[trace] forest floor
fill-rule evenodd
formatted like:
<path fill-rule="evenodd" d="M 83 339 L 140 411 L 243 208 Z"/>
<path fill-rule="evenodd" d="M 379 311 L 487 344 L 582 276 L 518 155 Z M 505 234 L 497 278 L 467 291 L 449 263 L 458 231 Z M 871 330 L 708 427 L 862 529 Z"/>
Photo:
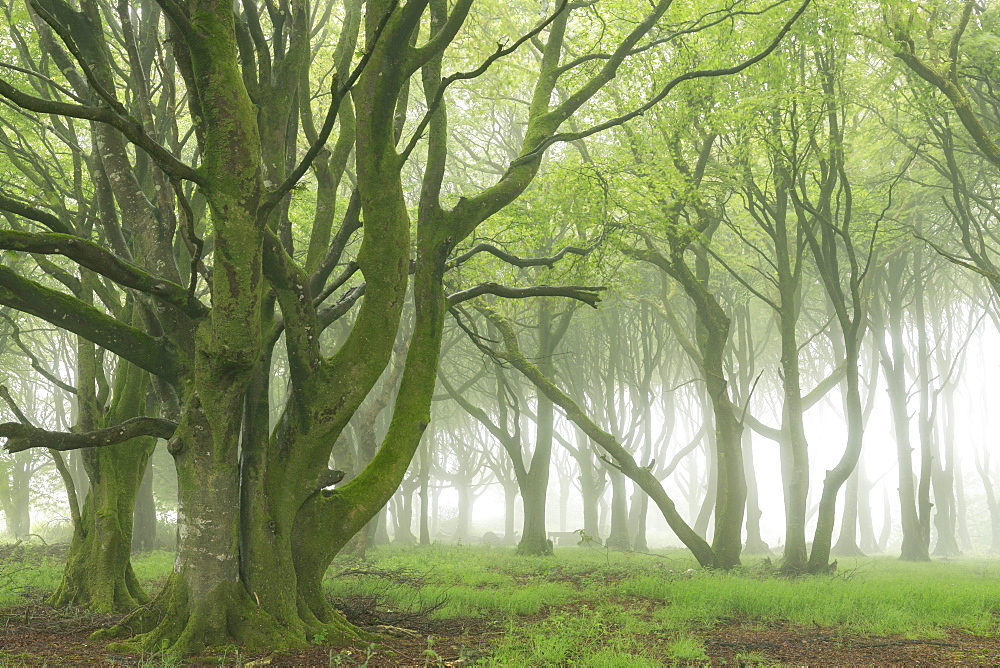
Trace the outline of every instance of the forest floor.
<path fill-rule="evenodd" d="M 565 548 L 550 558 L 522 558 L 509 549 L 464 547 L 390 548 L 374 551 L 367 560 L 338 563 L 328 579 L 329 596 L 353 622 L 381 637 L 379 644 L 344 647 L 314 646 L 305 651 L 250 656 L 228 648 L 184 662 L 167 655 L 126 656 L 108 651 L 107 642 L 89 640 L 91 632 L 115 622 L 115 617 L 47 607 L 43 601 L 58 573 L 59 546 L 11 554 L 0 547 L 0 597 L 16 586 L 18 599 L 0 599 L 0 666 L 169 666 L 192 665 L 257 666 L 359 666 L 576 665 L 599 666 L 728 665 L 1000 665 L 1000 561 L 976 559 L 906 565 L 889 559 L 861 559 L 831 576 L 790 578 L 778 576 L 768 561 L 755 560 L 735 574 L 695 571 L 683 553 L 625 554 L 585 548 Z M 152 589 L 170 566 L 169 552 L 137 559 L 136 570 Z"/>

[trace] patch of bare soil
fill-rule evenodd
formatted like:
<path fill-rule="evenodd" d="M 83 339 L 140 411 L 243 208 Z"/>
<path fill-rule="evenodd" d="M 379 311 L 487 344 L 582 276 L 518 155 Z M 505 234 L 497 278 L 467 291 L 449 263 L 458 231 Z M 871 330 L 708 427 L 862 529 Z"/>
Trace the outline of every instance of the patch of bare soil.
<path fill-rule="evenodd" d="M 959 665 L 1000 665 L 1000 638 L 979 636 L 960 630 L 949 631 L 944 638 L 909 639 L 899 636 L 862 636 L 844 633 L 828 627 L 805 627 L 782 623 L 767 625 L 756 625 L 731 622 L 695 632 L 706 644 L 706 652 L 716 665 L 743 665 L 760 662 L 785 665 L 878 665 L 922 666 Z"/>

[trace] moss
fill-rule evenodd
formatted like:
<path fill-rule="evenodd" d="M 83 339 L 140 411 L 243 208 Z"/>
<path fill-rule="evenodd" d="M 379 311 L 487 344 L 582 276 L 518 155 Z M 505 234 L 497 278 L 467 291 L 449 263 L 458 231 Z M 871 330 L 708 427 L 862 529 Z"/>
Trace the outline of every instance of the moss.
<path fill-rule="evenodd" d="M 251 651 L 296 649 L 308 646 L 305 635 L 301 628 L 281 623 L 258 607 L 239 582 L 223 582 L 196 603 L 192 601 L 187 583 L 181 574 L 174 574 L 153 607 L 154 615 L 145 609 L 138 610 L 116 626 L 94 635 L 94 639 L 123 636 L 137 627 L 146 631 L 126 641 L 109 644 L 109 651 L 133 653 L 163 652 L 183 656 L 202 652 L 208 648 L 234 645 Z"/>
<path fill-rule="evenodd" d="M 99 448 L 87 453 L 91 486 L 81 514 L 81 526 L 74 532 L 61 584 L 48 602 L 53 605 L 82 607 L 97 612 L 123 612 L 150 601 L 132 572 L 130 558 L 135 498 L 155 442 L 153 438 L 137 438 L 117 445 Z M 122 361 L 115 370 L 114 400 L 103 421 L 105 425 L 115 424 L 144 413 L 148 374 L 129 362 Z"/>

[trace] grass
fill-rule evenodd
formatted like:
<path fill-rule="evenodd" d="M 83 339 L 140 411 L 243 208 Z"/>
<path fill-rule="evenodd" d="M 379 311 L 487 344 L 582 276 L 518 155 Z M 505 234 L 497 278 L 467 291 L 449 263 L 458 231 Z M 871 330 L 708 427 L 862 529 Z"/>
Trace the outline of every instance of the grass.
<path fill-rule="evenodd" d="M 503 620 L 503 638 L 493 647 L 489 665 L 520 665 L 563 664 L 604 666 L 689 665 L 708 661 L 705 645 L 692 634 L 698 629 L 729 622 L 762 629 L 778 623 L 839 628 L 841 632 L 862 635 L 901 635 L 907 638 L 936 638 L 955 628 L 982 635 L 1000 634 L 1000 562 L 985 559 L 911 564 L 888 558 L 865 559 L 843 564 L 836 575 L 783 577 L 772 567 L 750 559 L 745 567 L 728 573 L 698 570 L 692 560 L 681 552 L 667 552 L 657 556 L 579 549 L 561 550 L 555 558 L 522 558 L 509 550 L 435 546 L 430 548 L 389 547 L 374 551 L 368 575 L 333 569 L 325 584 L 331 596 L 371 595 L 383 598 L 388 606 L 411 610 L 444 601 L 431 615 L 441 619 L 467 617 Z M 766 655 L 750 651 L 736 658 L 741 665 L 767 664 Z"/>
<path fill-rule="evenodd" d="M 16 558 L 0 560 L 0 606 L 14 605 L 26 602 L 26 597 L 53 592 L 59 584 L 63 573 L 64 559 L 45 546 L 35 545 L 24 545 Z M 133 569 L 140 582 L 148 583 L 163 577 L 170 572 L 173 563 L 174 553 L 165 551 L 154 551 L 133 556 Z"/>
<path fill-rule="evenodd" d="M 1000 561 L 980 559 L 912 564 L 884 557 L 843 563 L 835 575 L 781 578 L 772 566 L 755 561 L 731 572 L 700 571 L 684 552 L 670 551 L 656 555 L 617 553 L 593 548 L 561 549 L 555 557 L 521 557 L 510 549 L 434 546 L 378 548 L 366 562 L 346 561 L 336 563 L 323 584 L 331 597 L 377 599 L 380 609 L 425 614 L 432 621 L 472 619 L 490 640 L 476 653 L 482 665 L 505 666 L 536 665 L 617 666 L 698 665 L 710 660 L 698 632 L 724 623 L 762 631 L 783 625 L 836 628 L 842 633 L 858 635 L 902 635 L 908 638 L 939 638 L 955 628 L 984 636 L 1000 636 Z M 21 560 L 9 557 L 0 563 L 0 605 L 13 605 L 57 587 L 63 564 L 57 554 L 27 547 Z M 134 558 L 135 574 L 148 586 L 170 572 L 174 558 L 171 552 L 152 552 Z M 767 665 L 767 654 L 749 650 L 732 657 L 736 665 Z M 436 649 L 430 643 L 425 653 L 433 666 Z M 330 665 L 340 662 L 331 654 Z"/>
<path fill-rule="evenodd" d="M 884 635 L 899 634 L 912 638 L 938 636 L 946 629 L 962 629 L 978 634 L 995 633 L 1000 612 L 1000 587 L 996 562 L 979 560 L 956 562 L 909 563 L 890 559 L 867 559 L 858 561 L 836 576 L 808 576 L 792 579 L 776 577 L 754 577 L 740 571 L 730 573 L 701 571 L 691 574 L 637 573 L 622 584 L 621 594 L 661 599 L 667 606 L 659 614 L 691 624 L 709 624 L 718 619 L 739 619 L 759 623 L 782 621 L 805 625 L 836 626 L 851 633 Z"/>

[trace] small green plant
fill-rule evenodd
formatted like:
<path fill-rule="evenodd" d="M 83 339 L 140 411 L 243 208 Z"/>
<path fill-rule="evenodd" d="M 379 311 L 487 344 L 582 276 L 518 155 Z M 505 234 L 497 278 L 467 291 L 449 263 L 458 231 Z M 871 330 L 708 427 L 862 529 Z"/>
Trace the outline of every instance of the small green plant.
<path fill-rule="evenodd" d="M 734 654 L 734 659 L 739 666 L 751 666 L 768 665 L 771 663 L 767 657 L 763 653 L 756 651 L 749 651 Z"/>
<path fill-rule="evenodd" d="M 333 668 L 336 666 L 351 665 L 351 650 L 344 650 L 336 651 L 333 649 L 328 650 L 328 664 L 329 668 Z"/>
<path fill-rule="evenodd" d="M 586 533 L 584 529 L 578 529 L 573 532 L 576 533 L 581 537 L 577 545 L 589 547 L 594 550 L 603 553 L 607 564 L 610 566 L 611 562 L 611 552 L 610 548 L 606 543 L 602 545 L 602 544 Z"/>
<path fill-rule="evenodd" d="M 313 635 L 313 643 L 319 645 L 323 645 L 327 643 L 328 639 L 328 630 L 324 628 L 318 632 Z"/>
<path fill-rule="evenodd" d="M 357 667 L 359 668 L 369 668 L 369 663 L 376 653 L 375 644 L 371 642 L 366 650 L 366 654 L 364 662 Z"/>
<path fill-rule="evenodd" d="M 224 648 L 221 656 L 219 657 L 218 662 L 220 666 L 228 666 L 232 665 L 239 666 L 243 666 L 244 662 L 244 658 L 238 647 L 230 645 Z M 231 651 L 233 655 L 229 655 Z"/>
<path fill-rule="evenodd" d="M 425 658 L 424 666 L 440 666 L 444 664 L 441 656 L 433 649 L 435 640 L 434 636 L 428 634 L 427 639 L 427 647 L 422 653 Z"/>
<path fill-rule="evenodd" d="M 668 655 L 674 664 L 694 662 L 708 662 L 709 658 L 705 651 L 704 645 L 700 640 L 693 638 L 681 638 L 671 643 L 668 648 Z"/>

